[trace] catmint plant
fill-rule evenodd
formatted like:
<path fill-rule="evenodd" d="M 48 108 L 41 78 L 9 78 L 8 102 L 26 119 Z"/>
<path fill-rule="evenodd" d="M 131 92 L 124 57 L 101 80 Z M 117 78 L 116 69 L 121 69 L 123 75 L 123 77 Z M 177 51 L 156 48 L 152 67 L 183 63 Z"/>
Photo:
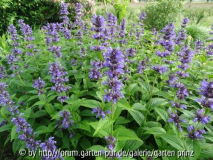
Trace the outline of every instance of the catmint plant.
<path fill-rule="evenodd" d="M 59 95 L 57 98 L 59 101 L 64 102 L 68 99 L 68 96 L 64 95 L 63 93 L 64 93 L 70 90 L 71 87 L 70 86 L 66 86 L 64 83 L 68 81 L 68 77 L 65 77 L 67 73 L 67 72 L 62 71 L 64 70 L 64 69 L 59 62 L 54 62 L 56 63 L 49 63 L 49 71 L 48 73 L 52 75 L 51 83 L 52 81 L 54 84 L 55 85 L 51 87 L 51 90 L 56 91 L 60 94 Z"/>

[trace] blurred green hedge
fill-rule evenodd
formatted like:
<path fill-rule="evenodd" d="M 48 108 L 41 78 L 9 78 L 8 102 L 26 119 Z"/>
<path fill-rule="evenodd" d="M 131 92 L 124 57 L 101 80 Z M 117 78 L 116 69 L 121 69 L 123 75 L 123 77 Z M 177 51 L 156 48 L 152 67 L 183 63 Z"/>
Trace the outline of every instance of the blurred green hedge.
<path fill-rule="evenodd" d="M 22 19 L 28 24 L 33 27 L 37 27 L 42 26 L 48 22 L 58 22 L 61 20 L 59 19 L 60 3 L 58 2 L 54 2 L 46 0 L 1 0 L 0 3 L 0 35 L 4 34 L 7 30 L 7 28 L 10 23 L 17 24 L 18 19 Z M 74 17 L 74 8 L 70 6 L 69 8 L 70 14 L 69 16 L 72 20 Z"/>

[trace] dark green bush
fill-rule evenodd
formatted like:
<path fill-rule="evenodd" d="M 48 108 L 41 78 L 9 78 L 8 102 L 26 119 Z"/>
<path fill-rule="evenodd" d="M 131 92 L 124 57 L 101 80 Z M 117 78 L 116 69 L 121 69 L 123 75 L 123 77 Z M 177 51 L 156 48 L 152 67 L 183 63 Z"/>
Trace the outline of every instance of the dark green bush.
<path fill-rule="evenodd" d="M 180 1 L 165 0 L 155 3 L 149 3 L 145 8 L 145 10 L 147 14 L 147 19 L 146 17 L 145 23 L 149 29 L 155 28 L 158 30 L 162 29 L 165 26 L 169 23 L 175 21 L 175 18 L 179 12 L 180 12 L 182 8 L 182 4 Z"/>
<path fill-rule="evenodd" d="M 60 21 L 59 17 L 60 3 L 48 1 L 49 0 L 4 0 L 5 2 L 0 3 L 0 17 L 1 21 L 0 26 L 0 35 L 1 35 L 7 31 L 7 26 L 8 28 L 9 23 L 13 22 L 16 23 L 18 19 L 22 19 L 28 24 L 32 26 L 41 26 L 47 23 L 48 22 L 58 22 Z M 74 10 L 71 6 L 69 9 L 71 20 L 74 16 Z"/>

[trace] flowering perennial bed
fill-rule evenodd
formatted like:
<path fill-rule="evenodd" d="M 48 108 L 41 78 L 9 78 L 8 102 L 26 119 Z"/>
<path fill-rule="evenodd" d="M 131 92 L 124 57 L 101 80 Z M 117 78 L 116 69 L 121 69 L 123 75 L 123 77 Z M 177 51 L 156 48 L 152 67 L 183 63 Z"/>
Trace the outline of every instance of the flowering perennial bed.
<path fill-rule="evenodd" d="M 194 157 L 181 157 L 180 159 L 202 159 L 212 158 L 213 136 L 212 118 L 213 104 L 213 74 L 212 70 L 213 38 L 205 42 L 197 41 L 194 49 L 189 46 L 191 40 L 186 33 L 188 18 L 183 19 L 179 32 L 175 34 L 174 24 L 170 23 L 158 33 L 154 28 L 152 32 L 145 30 L 145 23 L 146 13 L 142 11 L 137 24 L 133 24 L 131 31 L 126 31 L 126 19 L 121 20 L 121 24 L 117 24 L 117 18 L 109 12 L 106 18 L 93 14 L 91 22 L 87 23 L 82 19 L 82 5 L 77 3 L 75 22 L 70 22 L 68 17 L 67 4 L 62 2 L 60 12 L 62 23 L 50 23 L 42 27 L 39 34 L 34 37 L 30 26 L 19 20 L 20 32 L 11 24 L 8 29 L 11 52 L 1 58 L 0 73 L 0 134 L 6 138 L 0 139 L 2 144 L 12 143 L 12 152 L 17 159 L 22 159 L 18 155 L 18 149 L 25 148 L 35 151 L 39 149 L 53 151 L 59 148 L 63 150 L 92 150 L 105 152 L 114 151 L 118 153 L 122 150 L 157 150 L 194 151 Z M 54 157 L 41 157 L 37 154 L 37 159 L 75 159 L 68 157 L 63 157 L 59 154 Z M 116 154 L 107 158 L 115 158 L 129 159 Z M 169 157 L 169 159 L 177 160 L 177 157 Z M 26 155 L 25 159 L 33 159 Z M 152 157 L 140 157 L 146 159 Z M 161 159 L 168 159 L 166 156 Z"/>

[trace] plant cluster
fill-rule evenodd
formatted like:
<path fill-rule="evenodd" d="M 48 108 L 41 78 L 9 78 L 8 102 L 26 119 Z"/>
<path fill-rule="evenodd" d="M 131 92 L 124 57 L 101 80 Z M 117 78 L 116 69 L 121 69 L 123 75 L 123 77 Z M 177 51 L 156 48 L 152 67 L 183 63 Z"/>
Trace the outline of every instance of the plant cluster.
<path fill-rule="evenodd" d="M 182 2 L 180 1 L 166 0 L 164 0 L 157 2 L 153 4 L 154 3 L 150 3 L 145 7 L 145 11 L 147 14 L 147 18 L 145 21 L 146 24 L 149 29 L 156 28 L 157 30 L 161 30 L 164 26 L 171 22 L 175 22 L 177 20 L 173 17 L 177 17 L 177 16 L 181 11 L 183 7 L 182 6 Z"/>
<path fill-rule="evenodd" d="M 212 148 L 213 136 L 212 118 L 213 104 L 213 76 L 212 72 L 213 38 L 205 42 L 197 41 L 195 51 L 189 45 L 190 38 L 186 35 L 186 27 L 189 22 L 188 18 L 183 18 L 178 35 L 174 29 L 174 23 L 168 23 L 159 33 L 154 27 L 152 32 L 146 31 L 144 22 L 147 18 L 147 12 L 141 12 L 137 23 L 133 24 L 130 32 L 126 28 L 126 20 L 122 19 L 119 25 L 116 16 L 110 13 L 105 17 L 98 15 L 93 15 L 90 22 L 86 23 L 83 18 L 82 6 L 79 2 L 75 7 L 75 21 L 71 22 L 69 18 L 68 4 L 62 3 L 60 7 L 60 23 L 48 23 L 40 29 L 39 35 L 35 38 L 32 28 L 22 20 L 17 21 L 20 26 L 16 28 L 13 24 L 9 25 L 8 29 L 11 52 L 7 54 L 5 58 L 1 56 L 0 69 L 0 148 L 3 148 L 0 155 L 2 159 L 10 158 L 21 159 L 17 152 L 21 149 L 26 148 L 33 151 L 44 150 L 51 152 L 61 150 L 82 150 L 99 151 L 103 153 L 102 157 L 92 157 L 98 159 L 112 158 L 117 159 L 123 158 L 119 151 L 124 150 L 129 151 L 138 150 L 155 150 L 194 151 L 194 159 L 213 158 Z M 54 157 L 40 156 L 37 151 L 36 159 L 71 159 L 58 152 Z M 161 155 L 140 155 L 142 159 L 153 159 Z M 176 160 L 177 155 L 168 158 Z M 125 159 L 134 158 L 131 154 Z M 29 155 L 24 159 L 33 159 Z M 105 157 L 105 152 L 110 153 Z M 22 34 L 18 34 L 18 28 Z"/>
<path fill-rule="evenodd" d="M 60 3 L 49 0 L 4 0 L 0 6 L 0 16 L 1 20 L 0 29 L 0 35 L 1 35 L 7 32 L 6 31 L 10 23 L 14 23 L 16 27 L 19 24 L 15 23 L 19 20 L 17 19 L 22 19 L 29 25 L 34 27 L 39 28 L 49 22 L 49 23 L 53 23 L 60 22 L 60 12 L 59 14 L 60 8 Z M 94 4 L 92 1 L 78 0 L 75 1 L 71 1 L 68 6 L 69 15 L 69 19 L 74 22 L 75 13 L 74 8 L 75 10 L 75 6 L 79 1 L 83 3 L 84 10 L 83 11 L 85 16 L 89 15 L 93 12 L 92 8 Z"/>

